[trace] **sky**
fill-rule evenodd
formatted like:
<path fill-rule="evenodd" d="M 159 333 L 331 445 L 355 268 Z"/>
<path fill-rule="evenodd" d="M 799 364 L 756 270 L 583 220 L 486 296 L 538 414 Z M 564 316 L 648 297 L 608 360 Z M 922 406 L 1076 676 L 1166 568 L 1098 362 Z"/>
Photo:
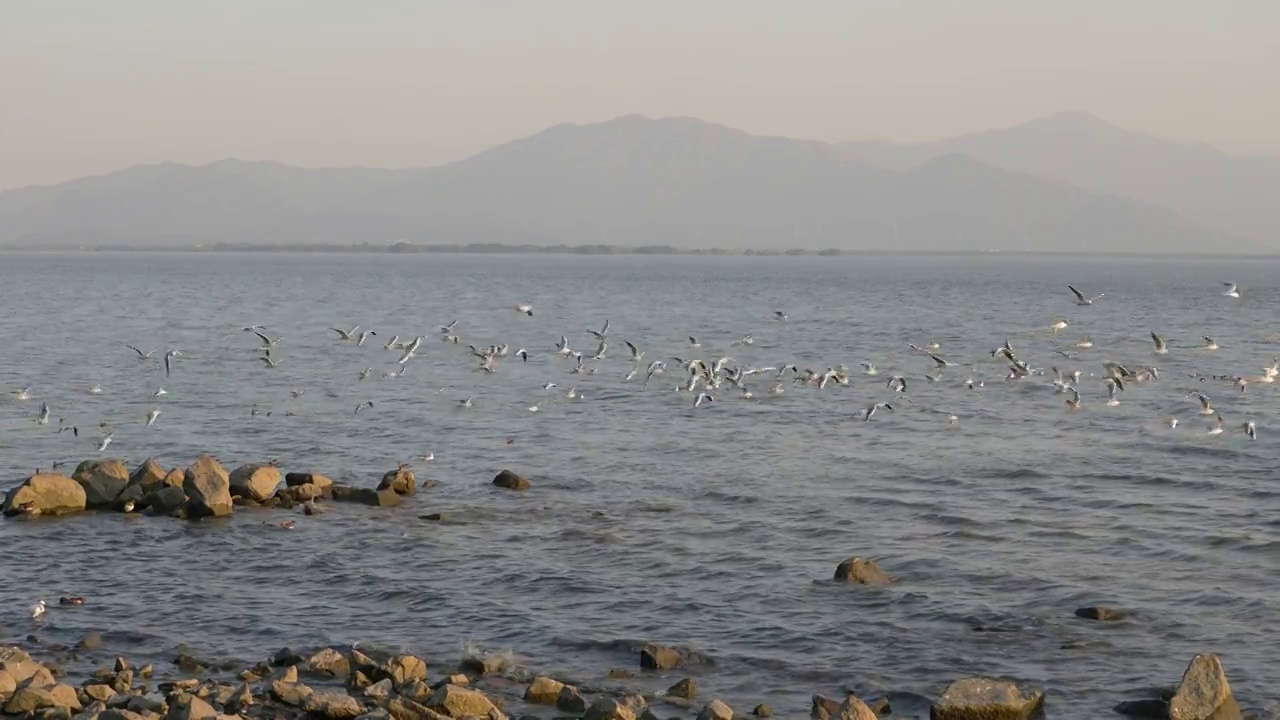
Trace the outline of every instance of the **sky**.
<path fill-rule="evenodd" d="M 371 2 L 328 0 L 5 0 L 0 25 L 0 189 L 55 182 L 154 161 L 202 163 L 230 157 L 312 166 L 424 166 L 447 162 L 561 122 L 595 122 L 634 112 L 654 116 L 692 116 L 754 132 L 833 141 L 870 139 L 915 142 L 1010 125 L 1063 110 L 1087 111 L 1119 126 L 1182 141 L 1201 141 L 1232 153 L 1280 155 L 1280 3 L 1273 0 L 1077 0 L 1069 3 L 1016 0 L 795 0 L 648 0 L 631 4 L 593 0 L 382 0 Z"/>

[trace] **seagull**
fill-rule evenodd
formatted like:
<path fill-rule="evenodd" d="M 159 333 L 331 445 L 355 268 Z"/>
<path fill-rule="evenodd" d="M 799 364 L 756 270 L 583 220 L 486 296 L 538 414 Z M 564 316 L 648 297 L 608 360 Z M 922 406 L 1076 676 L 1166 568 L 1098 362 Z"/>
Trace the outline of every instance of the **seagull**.
<path fill-rule="evenodd" d="M 535 413 L 539 411 L 539 403 L 536 402 L 528 408 L 528 412 Z"/>
<path fill-rule="evenodd" d="M 566 399 L 575 399 L 580 397 L 575 387 L 569 389 L 565 394 Z"/>
<path fill-rule="evenodd" d="M 47 425 L 49 421 L 50 409 L 47 403 L 42 403 L 41 411 L 37 423 L 40 425 Z"/>
<path fill-rule="evenodd" d="M 364 380 L 371 376 L 374 371 L 372 367 L 369 367 L 360 372 L 358 376 L 358 381 Z"/>
<path fill-rule="evenodd" d="M 604 359 L 607 348 L 607 343 L 605 339 L 601 339 L 598 344 L 595 355 L 590 359 L 595 360 Z"/>
<path fill-rule="evenodd" d="M 1241 428 L 1251 440 L 1256 440 L 1256 426 L 1253 421 L 1249 421 L 1242 424 Z"/>
<path fill-rule="evenodd" d="M 700 348 L 701 346 L 700 342 L 698 341 L 696 337 L 692 336 L 688 336 L 689 343 L 691 348 Z"/>
<path fill-rule="evenodd" d="M 518 312 L 523 313 L 528 316 L 533 316 L 533 306 L 530 304 L 518 304 L 514 309 Z"/>
<path fill-rule="evenodd" d="M 278 337 L 274 339 L 270 338 L 262 332 L 254 329 L 253 333 L 262 340 L 262 344 L 259 349 L 268 349 L 277 345 L 281 338 Z"/>
<path fill-rule="evenodd" d="M 92 395 L 102 394 L 103 390 L 100 384 L 96 384 L 91 386 L 87 392 Z"/>
<path fill-rule="evenodd" d="M 528 354 L 527 349 L 521 348 L 514 354 L 518 357 L 520 357 L 523 362 L 528 362 Z"/>
<path fill-rule="evenodd" d="M 264 330 L 265 326 L 257 324 L 249 326 L 242 328 L 242 332 L 252 332 L 258 330 Z"/>
<path fill-rule="evenodd" d="M 697 396 L 694 403 L 694 409 L 700 406 L 705 402 L 714 402 L 715 398 L 710 394 L 704 391 Z"/>
<path fill-rule="evenodd" d="M 550 382 L 546 382 L 542 387 L 543 390 L 546 391 L 557 388 L 557 384 Z"/>
<path fill-rule="evenodd" d="M 1217 415 L 1216 419 L 1208 428 L 1207 434 L 1213 435 L 1223 434 L 1223 428 L 1224 420 L 1221 415 Z"/>
<path fill-rule="evenodd" d="M 1049 328 L 1055 336 L 1062 330 L 1069 326 L 1069 322 L 1064 319 L 1058 319 L 1051 324 Z"/>
<path fill-rule="evenodd" d="M 145 426 L 149 428 L 155 423 L 160 413 L 162 412 L 158 409 L 152 409 L 147 415 L 146 425 Z"/>
<path fill-rule="evenodd" d="M 40 600 L 30 608 L 31 616 L 34 620 L 43 616 L 46 612 L 46 604 L 44 600 Z"/>
<path fill-rule="evenodd" d="M 1222 296 L 1238 299 L 1240 295 L 1237 284 L 1232 282 L 1225 282 L 1221 284 L 1226 288 Z"/>
<path fill-rule="evenodd" d="M 134 351 L 138 355 L 140 360 L 147 360 L 152 358 L 156 350 L 151 350 L 144 352 L 135 346 L 129 345 L 125 346 Z"/>
<path fill-rule="evenodd" d="M 1118 406 L 1120 402 L 1117 396 L 1121 386 L 1117 381 L 1111 378 L 1107 378 L 1106 382 L 1108 393 L 1108 400 L 1105 405 L 1112 407 Z"/>
<path fill-rule="evenodd" d="M 959 419 L 957 415 L 951 415 L 946 419 L 945 426 L 948 429 L 957 429 L 959 426 Z"/>
<path fill-rule="evenodd" d="M 1154 346 L 1154 352 L 1157 354 L 1165 354 L 1169 351 L 1165 340 L 1157 335 L 1153 332 L 1150 333 Z"/>
<path fill-rule="evenodd" d="M 778 321 L 784 322 L 788 320 L 788 315 L 784 311 L 780 310 L 774 310 L 773 315 L 774 319 Z"/>
<path fill-rule="evenodd" d="M 1082 349 L 1090 349 L 1095 345 L 1089 336 L 1084 336 L 1080 341 L 1076 343 L 1076 347 Z"/>
<path fill-rule="evenodd" d="M 348 331 L 337 328 L 330 328 L 330 330 L 339 334 L 339 339 L 346 341 L 357 339 L 357 334 L 361 327 L 357 325 Z"/>
<path fill-rule="evenodd" d="M 440 326 L 439 330 L 440 334 L 444 334 L 446 335 L 451 334 L 458 321 L 456 318 L 446 325 Z"/>
<path fill-rule="evenodd" d="M 259 358 L 266 366 L 272 368 L 276 367 L 280 365 L 282 361 L 280 360 L 273 360 L 268 349 L 267 354 Z"/>
<path fill-rule="evenodd" d="M 1210 406 L 1210 399 L 1206 394 L 1194 391 L 1188 394 L 1197 398 L 1201 406 L 1200 415 L 1214 415 L 1216 411 Z"/>
<path fill-rule="evenodd" d="M 98 452 L 100 453 L 104 452 L 111 443 L 113 439 L 112 433 L 111 435 L 110 433 L 103 438 L 98 448 Z"/>
<path fill-rule="evenodd" d="M 374 403 L 372 400 L 368 400 L 361 403 L 356 406 L 353 412 L 353 416 L 357 414 L 365 407 L 372 408 L 374 407 Z"/>
<path fill-rule="evenodd" d="M 736 341 L 731 344 L 733 346 L 748 346 L 753 344 L 753 340 L 752 336 L 748 334 Z"/>
<path fill-rule="evenodd" d="M 469 408 L 473 407 L 473 396 L 468 396 L 467 398 L 458 401 L 459 407 Z"/>
<path fill-rule="evenodd" d="M 174 349 L 168 349 L 164 356 L 164 366 L 165 364 L 166 377 L 170 376 L 172 364 L 171 365 L 172 358 L 181 357 L 183 354 L 180 350 Z"/>
<path fill-rule="evenodd" d="M 1079 410 L 1081 406 L 1081 398 L 1079 392 L 1073 388 L 1072 391 L 1073 397 L 1065 402 L 1069 412 L 1074 412 Z"/>
<path fill-rule="evenodd" d="M 568 357 L 573 352 L 570 347 L 566 337 L 562 335 L 560 341 L 557 345 L 557 355 L 564 357 Z"/>
<path fill-rule="evenodd" d="M 1175 429 L 1178 425 L 1179 420 L 1176 416 L 1168 418 L 1168 424 L 1171 429 Z"/>
<path fill-rule="evenodd" d="M 399 340 L 400 336 L 398 335 L 393 335 L 391 339 L 384 345 L 384 350 L 390 350 L 394 349 Z"/>
<path fill-rule="evenodd" d="M 368 337 L 372 336 L 376 336 L 376 332 L 371 330 L 365 331 L 360 334 L 357 342 L 357 346 L 363 346 L 368 338 Z"/>
<path fill-rule="evenodd" d="M 870 405 L 864 410 L 862 412 L 864 422 L 869 422 L 879 409 L 883 408 L 892 412 L 894 409 L 890 403 L 884 402 L 877 402 Z"/>
<path fill-rule="evenodd" d="M 861 362 L 860 365 L 863 370 L 863 374 L 869 376 L 874 376 L 878 374 L 878 371 L 874 364 L 867 362 Z"/>
<path fill-rule="evenodd" d="M 168 391 L 164 387 L 160 387 L 153 393 L 152 398 L 155 399 L 168 394 Z"/>
<path fill-rule="evenodd" d="M 1207 336 L 1201 336 L 1205 342 L 1201 347 L 1201 349 L 1207 351 L 1211 351 L 1219 349 L 1219 345 L 1211 338 Z"/>
<path fill-rule="evenodd" d="M 1103 297 L 1105 295 L 1101 293 L 1089 299 L 1078 290 L 1069 284 L 1068 287 L 1075 296 L 1077 305 L 1084 306 L 1092 305 L 1095 301 Z"/>
<path fill-rule="evenodd" d="M 23 388 L 15 393 L 15 398 L 18 400 L 26 400 L 31 399 L 31 387 L 29 386 Z"/>
<path fill-rule="evenodd" d="M 905 393 L 907 390 L 907 384 L 906 379 L 901 376 L 894 375 L 891 376 L 886 384 L 886 387 L 897 393 Z"/>
<path fill-rule="evenodd" d="M 418 459 L 424 464 L 431 462 L 435 459 L 434 452 L 428 452 Z"/>
<path fill-rule="evenodd" d="M 610 321 L 607 319 L 601 331 L 598 332 L 593 330 L 586 331 L 593 335 L 597 338 L 603 341 L 607 336 L 610 326 Z"/>
<path fill-rule="evenodd" d="M 634 344 L 629 341 L 624 341 L 624 344 L 629 348 L 633 363 L 638 364 L 642 362 L 644 355 Z"/>

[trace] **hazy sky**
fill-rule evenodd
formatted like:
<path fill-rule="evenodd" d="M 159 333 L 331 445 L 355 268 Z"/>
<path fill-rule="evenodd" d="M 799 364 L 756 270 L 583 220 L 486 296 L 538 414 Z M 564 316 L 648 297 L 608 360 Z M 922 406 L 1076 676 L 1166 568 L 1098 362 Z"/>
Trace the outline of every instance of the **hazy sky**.
<path fill-rule="evenodd" d="M 1280 154 L 1280 1 L 1274 0 L 1056 0 L 921 0 L 649 0 L 625 3 L 602 0 L 347 0 L 3 0 L 0 21 L 0 188 L 55 181 L 155 161 L 205 162 L 230 156 L 311 165 L 422 166 L 450 160 L 559 122 L 593 122 L 628 113 L 695 116 L 755 132 L 832 140 L 863 139 L 921 140 L 1011 124 L 1061 110 L 1088 110 L 1115 124 L 1180 140 L 1203 140 L 1230 152 Z"/>

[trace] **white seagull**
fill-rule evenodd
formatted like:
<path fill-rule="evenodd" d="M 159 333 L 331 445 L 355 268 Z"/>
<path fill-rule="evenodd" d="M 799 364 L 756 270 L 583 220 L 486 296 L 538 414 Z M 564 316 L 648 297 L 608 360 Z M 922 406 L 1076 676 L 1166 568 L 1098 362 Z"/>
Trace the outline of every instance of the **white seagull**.
<path fill-rule="evenodd" d="M 1237 284 L 1232 282 L 1224 282 L 1223 285 L 1226 288 L 1222 296 L 1238 299 L 1240 295 Z"/>
<path fill-rule="evenodd" d="M 104 452 L 113 440 L 112 434 L 108 434 L 102 439 L 100 444 L 98 448 L 98 452 L 100 453 Z"/>
<path fill-rule="evenodd" d="M 1154 352 L 1157 354 L 1167 354 L 1168 351 L 1167 342 L 1162 338 L 1153 332 L 1150 333 L 1154 346 Z"/>
<path fill-rule="evenodd" d="M 160 413 L 162 412 L 158 409 L 153 409 L 147 414 L 146 427 L 151 427 L 156 421 Z"/>
<path fill-rule="evenodd" d="M 1105 296 L 1101 293 L 1091 298 L 1087 297 L 1078 290 L 1072 286 L 1068 285 L 1069 290 L 1075 295 L 1077 305 L 1084 306 L 1092 305 L 1097 300 Z"/>
<path fill-rule="evenodd" d="M 46 612 L 46 606 L 45 601 L 40 600 L 30 608 L 31 616 L 34 620 L 43 616 Z"/>
<path fill-rule="evenodd" d="M 164 356 L 164 362 L 166 374 L 166 378 L 171 375 L 172 361 L 174 358 L 183 356 L 183 354 L 180 350 L 174 349 L 168 349 Z"/>
<path fill-rule="evenodd" d="M 339 339 L 346 341 L 357 339 L 357 334 L 361 327 L 357 325 L 348 331 L 337 328 L 330 328 L 330 330 L 339 334 Z"/>
<path fill-rule="evenodd" d="M 41 411 L 37 423 L 41 425 L 48 425 L 50 414 L 50 409 L 47 403 L 42 403 Z"/>

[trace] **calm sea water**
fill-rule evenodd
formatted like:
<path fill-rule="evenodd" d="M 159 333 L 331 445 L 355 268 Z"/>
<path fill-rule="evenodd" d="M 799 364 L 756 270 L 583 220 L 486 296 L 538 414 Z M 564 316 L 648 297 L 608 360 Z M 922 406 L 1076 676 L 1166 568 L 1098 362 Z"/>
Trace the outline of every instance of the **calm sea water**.
<path fill-rule="evenodd" d="M 395 465 L 433 451 L 437 460 L 421 470 L 436 485 L 397 510 L 342 506 L 281 531 L 282 511 L 240 511 L 231 521 L 199 523 L 101 513 L 57 520 L 1 521 L 0 641 L 36 633 L 46 641 L 73 642 L 89 630 L 106 631 L 107 652 L 164 658 L 181 642 L 206 656 L 253 660 L 279 647 L 354 641 L 422 653 L 438 669 L 468 645 L 510 651 L 527 667 L 598 682 L 609 667 L 636 667 L 635 647 L 647 640 L 698 648 L 711 662 L 695 669 L 703 697 L 721 696 L 742 711 L 763 700 L 788 717 L 807 713 L 810 693 L 898 693 L 898 712 L 910 718 L 946 681 L 971 672 L 1013 676 L 1048 688 L 1052 717 L 1099 717 L 1143 688 L 1175 682 L 1193 653 L 1218 650 L 1245 705 L 1274 708 L 1280 624 L 1280 451 L 1271 430 L 1280 414 L 1280 386 L 1198 382 L 1190 374 L 1258 375 L 1280 351 L 1278 261 L 893 256 L 820 258 L 0 254 L 0 473 L 10 486 L 38 467 L 95 457 L 101 421 L 114 432 L 108 456 L 180 466 L 207 450 L 229 465 L 269 459 L 368 487 Z M 630 367 L 625 339 L 654 359 L 727 354 L 746 366 L 854 367 L 849 386 L 797 387 L 767 398 L 768 380 L 755 381 L 749 401 L 727 386 L 695 412 L 674 368 L 647 388 L 622 379 Z M 1081 368 L 1084 409 L 1071 415 L 1043 377 L 1008 385 L 988 353 L 1007 337 L 1033 367 Z M 1110 408 L 1098 376 L 1103 359 L 1161 366 L 1161 382 L 1132 387 Z M 873 556 L 900 582 L 887 588 L 844 587 L 828 581 L 836 564 L 849 555 Z M 604 321 L 611 321 L 609 351 L 594 374 L 573 375 L 552 355 L 560 335 L 588 354 Z M 1190 390 L 1208 392 L 1230 428 L 1256 421 L 1258 441 L 1234 431 L 1209 437 Z M 913 404 L 862 423 L 857 412 L 870 401 L 891 399 L 884 377 L 906 375 Z M 398 355 L 381 347 L 392 334 L 429 336 L 403 377 L 384 379 Z M 527 347 L 529 362 L 507 357 L 494 374 L 479 372 L 465 344 Z M 32 601 L 84 594 L 91 604 L 74 612 L 55 607 L 37 630 L 25 612 Z M 1073 618 L 1075 607 L 1100 603 L 1134 610 L 1133 620 L 1106 625 Z M 283 336 L 276 369 L 255 359 L 252 323 Z M 936 385 L 923 379 L 933 362 L 905 347 L 932 341 L 955 363 Z M 493 490 L 488 481 L 503 467 L 529 474 L 536 486 L 525 495 Z M 127 346 L 185 351 L 169 379 L 158 362 L 141 362 Z M 338 341 L 329 328 L 359 325 L 379 332 L 364 348 Z M 1075 307 L 1065 284 L 1107 295 L 1093 307 Z M 1097 346 L 1074 360 L 1053 354 L 1088 334 Z M 456 318 L 462 346 L 441 344 L 436 328 Z M 1150 331 L 1169 339 L 1169 355 L 1153 355 Z M 1240 282 L 1243 300 L 1222 297 L 1221 281 Z M 635 680 L 638 687 L 664 689 L 673 675 Z M 80 439 L 54 432 L 60 418 L 81 428 Z M 1058 316 L 1073 323 L 1056 340 L 1046 328 Z M 42 400 L 53 409 L 49 427 L 35 424 Z M 874 379 L 855 374 L 864 359 L 881 369 Z M 1203 334 L 1221 343 L 1218 352 L 1197 351 Z M 426 512 L 445 512 L 457 522 L 419 521 Z M 163 411 L 153 428 L 143 427 L 150 407 Z M 531 301 L 533 318 L 510 308 Z M 752 347 L 729 346 L 751 333 Z"/>

